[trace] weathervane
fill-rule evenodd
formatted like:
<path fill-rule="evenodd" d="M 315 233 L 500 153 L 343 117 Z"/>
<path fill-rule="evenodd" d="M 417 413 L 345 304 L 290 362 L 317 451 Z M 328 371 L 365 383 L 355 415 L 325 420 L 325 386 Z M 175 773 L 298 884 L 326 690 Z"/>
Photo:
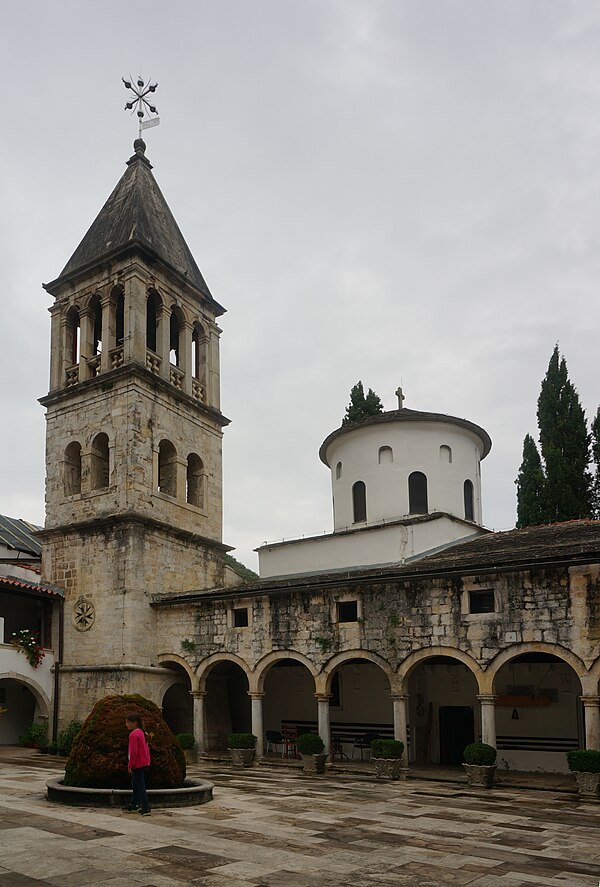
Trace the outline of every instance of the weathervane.
<path fill-rule="evenodd" d="M 136 111 L 139 123 L 139 139 L 143 130 L 160 124 L 160 118 L 157 116 L 144 120 L 144 117 L 148 114 L 158 115 L 158 111 L 156 107 L 148 101 L 147 97 L 149 93 L 154 93 L 158 87 L 158 83 L 152 83 L 150 79 L 145 83 L 140 74 L 135 82 L 132 78 L 128 79 L 122 78 L 125 88 L 132 91 L 135 98 L 125 104 L 125 110 Z"/>

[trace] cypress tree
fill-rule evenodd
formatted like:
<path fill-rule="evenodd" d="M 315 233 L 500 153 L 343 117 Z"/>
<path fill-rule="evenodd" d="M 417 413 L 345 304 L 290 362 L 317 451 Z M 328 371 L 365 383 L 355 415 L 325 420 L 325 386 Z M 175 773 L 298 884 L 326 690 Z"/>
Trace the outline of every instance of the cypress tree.
<path fill-rule="evenodd" d="M 346 413 L 342 421 L 342 426 L 346 426 L 360 421 L 383 412 L 383 405 L 378 395 L 370 388 L 366 396 L 365 395 L 362 381 L 360 381 L 352 387 L 350 394 L 350 403 L 346 409 Z"/>
<path fill-rule="evenodd" d="M 565 358 L 559 355 L 557 344 L 550 360 L 547 373 L 542 383 L 537 412 L 541 453 L 545 470 L 543 517 L 546 522 L 552 522 L 591 517 L 591 476 L 588 470 L 590 458 L 590 442 L 585 415 L 576 390 L 569 379 Z"/>
<path fill-rule="evenodd" d="M 599 406 L 596 415 L 591 424 L 592 438 L 592 455 L 595 466 L 595 472 L 593 480 L 592 493 L 593 516 L 600 521 L 600 408 Z"/>
<path fill-rule="evenodd" d="M 539 453 L 534 439 L 529 434 L 524 438 L 523 451 L 523 459 L 517 480 L 517 527 L 535 526 L 545 522 L 544 507 L 544 488 L 545 480 Z"/>

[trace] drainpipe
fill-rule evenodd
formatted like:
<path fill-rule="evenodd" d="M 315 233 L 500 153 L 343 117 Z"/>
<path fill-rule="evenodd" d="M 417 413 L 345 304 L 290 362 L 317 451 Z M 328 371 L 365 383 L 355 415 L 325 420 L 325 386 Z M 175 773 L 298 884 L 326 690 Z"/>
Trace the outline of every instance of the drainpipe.
<path fill-rule="evenodd" d="M 52 740 L 56 741 L 58 733 L 59 694 L 59 688 L 60 668 L 62 663 L 64 636 L 64 599 L 60 598 L 59 606 L 58 648 L 54 666 L 54 687 L 53 710 Z"/>

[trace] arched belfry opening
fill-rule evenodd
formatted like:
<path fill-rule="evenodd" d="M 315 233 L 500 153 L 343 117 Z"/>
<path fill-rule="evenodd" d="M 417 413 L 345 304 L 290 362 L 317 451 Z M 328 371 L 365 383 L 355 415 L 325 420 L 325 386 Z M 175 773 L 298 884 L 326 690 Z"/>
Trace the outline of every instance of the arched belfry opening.
<path fill-rule="evenodd" d="M 146 347 L 157 355 L 158 352 L 158 326 L 161 303 L 160 297 L 155 289 L 150 289 L 147 296 L 146 307 Z"/>

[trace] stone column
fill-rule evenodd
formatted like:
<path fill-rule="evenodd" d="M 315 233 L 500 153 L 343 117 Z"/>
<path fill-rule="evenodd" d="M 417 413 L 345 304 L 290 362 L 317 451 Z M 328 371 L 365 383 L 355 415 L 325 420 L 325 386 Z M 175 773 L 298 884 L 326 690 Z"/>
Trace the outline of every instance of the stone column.
<path fill-rule="evenodd" d="M 199 754 L 205 751 L 205 707 L 204 703 L 206 691 L 192 691 L 193 703 L 193 730 L 196 743 L 196 749 Z"/>
<path fill-rule="evenodd" d="M 125 285 L 124 356 L 125 363 L 132 360 L 143 366 L 146 364 L 146 346 L 147 294 L 145 282 L 135 273 L 130 276 Z"/>
<path fill-rule="evenodd" d="M 186 394 L 191 395 L 192 389 L 192 372 L 191 368 L 192 346 L 192 335 L 193 329 L 192 324 L 186 321 L 182 321 L 180 328 L 179 339 L 179 368 L 185 374 L 182 383 L 182 389 Z"/>
<path fill-rule="evenodd" d="M 585 734 L 585 745 L 586 749 L 600 750 L 600 696 L 596 695 L 582 695 L 581 698 L 584 708 Z"/>
<path fill-rule="evenodd" d="M 482 742 L 496 748 L 496 733 L 495 706 L 496 695 L 477 695 L 477 698 L 480 703 L 481 707 Z"/>
<path fill-rule="evenodd" d="M 209 333 L 207 340 L 207 361 L 206 400 L 207 404 L 217 409 L 220 409 L 220 369 L 219 346 L 219 336 L 222 331 L 216 324 L 212 324 Z"/>
<path fill-rule="evenodd" d="M 324 752 L 330 754 L 330 708 L 329 706 L 330 694 L 314 694 L 317 700 L 318 710 L 318 733 L 324 744 Z"/>
<path fill-rule="evenodd" d="M 404 744 L 404 750 L 402 758 L 404 767 L 408 766 L 408 750 L 407 707 L 409 696 L 404 694 L 391 694 L 393 705 L 394 733 L 394 738 Z"/>
<path fill-rule="evenodd" d="M 93 377 L 87 362 L 89 358 L 93 357 L 94 323 L 94 312 L 89 307 L 81 310 L 80 315 L 80 344 L 79 367 L 79 380 L 83 381 Z"/>
<path fill-rule="evenodd" d="M 164 304 L 158 308 L 157 315 L 158 315 L 157 332 L 157 352 L 161 359 L 160 372 L 160 377 L 170 382 L 170 311 Z"/>
<path fill-rule="evenodd" d="M 110 350 L 116 346 L 116 300 L 108 295 L 101 298 L 102 316 L 102 327 L 101 338 L 102 346 L 100 370 L 102 373 L 107 372 L 111 369 Z"/>
<path fill-rule="evenodd" d="M 263 717 L 263 704 L 264 692 L 252 692 L 248 691 L 251 701 L 251 731 L 257 737 L 256 752 L 256 757 L 260 758 L 264 756 L 264 740 Z"/>
<path fill-rule="evenodd" d="M 59 305 L 55 303 L 49 310 L 51 317 L 51 343 L 50 366 L 50 391 L 54 391 L 65 386 L 65 366 L 63 365 L 64 347 L 64 325 L 61 314 L 61 309 Z"/>

